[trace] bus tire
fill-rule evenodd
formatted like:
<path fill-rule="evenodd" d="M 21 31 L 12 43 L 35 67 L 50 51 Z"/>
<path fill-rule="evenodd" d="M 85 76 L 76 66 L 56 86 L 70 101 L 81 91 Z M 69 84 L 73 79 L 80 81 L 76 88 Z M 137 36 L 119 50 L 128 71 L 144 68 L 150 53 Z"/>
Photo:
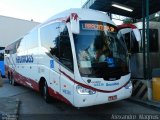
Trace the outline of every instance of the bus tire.
<path fill-rule="evenodd" d="M 14 79 L 13 75 L 11 75 L 11 84 L 14 86 L 18 85 L 17 84 Z"/>
<path fill-rule="evenodd" d="M 13 77 L 12 77 L 11 81 L 13 82 L 11 82 L 13 86 L 16 86 L 16 83 Z"/>
<path fill-rule="evenodd" d="M 8 72 L 8 76 L 9 84 L 12 84 L 11 76 L 10 72 Z"/>
<path fill-rule="evenodd" d="M 46 81 L 45 80 L 43 86 L 42 91 L 43 99 L 48 103 L 49 103 L 51 99 L 50 100 L 50 96 L 48 90 L 48 86 Z"/>

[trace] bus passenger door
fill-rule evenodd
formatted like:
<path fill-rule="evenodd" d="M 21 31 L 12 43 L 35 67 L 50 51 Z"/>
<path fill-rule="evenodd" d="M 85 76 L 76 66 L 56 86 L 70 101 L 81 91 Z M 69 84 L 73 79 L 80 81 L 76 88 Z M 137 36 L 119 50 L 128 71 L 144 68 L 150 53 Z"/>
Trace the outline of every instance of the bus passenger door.
<path fill-rule="evenodd" d="M 74 87 L 73 78 L 74 80 L 73 59 L 71 45 L 71 44 L 68 32 L 67 27 L 66 25 L 62 23 L 60 26 L 60 45 L 59 43 L 60 51 L 60 70 L 61 74 L 60 78 L 61 88 L 61 94 L 64 98 L 65 102 L 68 102 L 73 103 L 73 92 L 74 94 L 73 89 Z"/>
<path fill-rule="evenodd" d="M 59 34 L 60 36 L 59 29 L 59 23 L 52 23 L 54 24 L 49 24 L 51 25 L 47 26 L 46 30 L 47 28 L 46 33 L 48 37 L 49 35 L 50 41 L 49 39 L 50 43 L 49 48 L 50 53 L 47 55 L 49 56 L 51 55 L 50 59 L 51 58 L 49 62 L 50 62 L 50 83 L 52 83 L 51 86 L 55 93 L 56 96 L 57 93 L 56 92 L 60 93 L 60 73 L 59 69 L 60 71 L 59 58 Z"/>
<path fill-rule="evenodd" d="M 40 34 L 41 46 L 46 49 L 45 54 L 40 54 L 44 52 L 44 49 L 39 49 L 40 53 L 39 63 L 38 63 L 40 67 L 39 72 L 40 73 L 44 72 L 43 73 L 40 77 L 43 76 L 45 76 L 45 79 L 49 81 L 47 81 L 49 88 L 51 88 L 51 96 L 56 96 L 58 92 L 59 94 L 60 92 L 60 73 L 59 56 L 59 38 L 60 34 L 59 29 L 59 23 L 57 22 L 49 24 L 48 24 L 40 28 Z M 46 70 L 46 65 L 49 68 L 47 69 Z"/>

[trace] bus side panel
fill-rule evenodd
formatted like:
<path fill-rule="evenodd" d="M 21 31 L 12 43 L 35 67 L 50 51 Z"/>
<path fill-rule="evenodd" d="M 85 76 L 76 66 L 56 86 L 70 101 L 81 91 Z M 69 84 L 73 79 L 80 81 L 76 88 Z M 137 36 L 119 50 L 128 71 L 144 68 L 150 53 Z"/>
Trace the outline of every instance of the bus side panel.
<path fill-rule="evenodd" d="M 23 85 L 27 86 L 31 85 L 27 82 L 27 78 L 30 76 L 26 75 L 29 73 L 28 72 L 31 73 L 28 71 L 27 73 L 26 70 L 27 72 L 27 67 L 28 65 L 24 62 L 19 62 L 19 64 L 16 60 L 16 74 L 13 75 L 17 77 L 13 78 L 15 79 L 15 81 Z M 27 56 L 27 51 L 21 52 L 23 51 L 17 53 L 17 59 L 18 57 L 21 58 L 21 56 Z"/>
<path fill-rule="evenodd" d="M 19 61 L 16 61 L 16 57 L 15 60 L 16 64 L 14 76 L 15 81 L 21 84 L 31 88 L 38 91 L 39 89 L 38 83 L 39 77 L 36 73 L 38 72 L 37 62 L 38 50 L 40 48 L 36 47 L 38 48 L 31 49 L 27 51 L 23 52 L 21 52 L 17 53 L 17 59 L 19 56 Z M 29 59 L 24 60 L 26 61 L 21 61 L 20 63 L 20 61 L 23 56 L 24 56 Z"/>
<path fill-rule="evenodd" d="M 50 62 L 50 87 L 56 94 L 56 92 L 60 93 L 60 74 L 59 67 L 59 63 L 57 62 L 53 59 L 51 59 Z"/>
<path fill-rule="evenodd" d="M 61 74 L 60 78 L 61 88 L 61 95 L 65 97 L 69 102 L 73 104 L 74 89 L 74 82 L 70 80 L 73 79 L 74 79 L 74 74 L 69 71 L 63 67 L 61 65 L 61 70 L 60 68 Z"/>
<path fill-rule="evenodd" d="M 27 73 L 27 77 L 28 75 L 30 79 L 31 78 L 36 82 L 38 83 L 39 79 L 39 76 L 35 73 L 38 73 L 38 68 L 39 54 L 39 47 L 36 48 L 28 50 L 28 55 L 31 56 L 32 56 L 33 60 L 33 62 L 29 63 L 28 63 L 27 67 L 27 71 L 30 71 L 28 72 Z"/>

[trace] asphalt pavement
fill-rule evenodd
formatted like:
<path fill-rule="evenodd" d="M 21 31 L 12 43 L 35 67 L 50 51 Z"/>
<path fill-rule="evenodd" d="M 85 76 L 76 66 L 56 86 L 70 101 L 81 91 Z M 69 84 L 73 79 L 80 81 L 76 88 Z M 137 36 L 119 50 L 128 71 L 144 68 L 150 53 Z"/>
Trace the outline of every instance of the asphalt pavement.
<path fill-rule="evenodd" d="M 19 109 L 20 101 L 18 98 L 12 98 L 8 96 L 9 91 L 7 92 L 5 91 L 7 90 L 4 84 L 5 84 L 6 81 L 3 81 L 0 77 L 0 85 L 1 83 L 0 88 L 0 120 L 5 120 L 9 119 L 16 120 L 18 119 L 18 113 Z"/>
<path fill-rule="evenodd" d="M 13 111 L 8 113 L 15 113 L 14 115 L 20 119 L 18 120 L 107 120 L 111 119 L 113 120 L 124 119 L 121 117 L 125 115 L 131 118 L 127 118 L 124 120 L 133 119 L 137 120 L 140 118 L 141 119 L 145 117 L 141 116 L 139 117 L 139 115 L 150 115 L 156 119 L 153 120 L 159 120 L 160 118 L 160 110 L 156 110 L 151 108 L 152 107 L 145 106 L 137 103 L 131 102 L 127 100 L 123 100 L 107 104 L 99 105 L 88 107 L 81 108 L 79 109 L 72 106 L 66 104 L 60 101 L 53 99 L 51 103 L 49 103 L 49 104 L 44 101 L 39 93 L 29 88 L 22 86 L 14 86 L 10 85 L 6 79 L 4 79 L 3 87 L 0 87 L 0 100 L 2 100 L 0 106 L 0 111 L 4 110 L 3 111 L 3 115 L 4 114 L 8 112 L 3 109 L 8 107 L 4 107 L 5 105 L 14 107 L 18 110 L 16 112 L 12 112 L 15 110 L 11 109 L 9 109 Z M 146 117 L 144 120 L 148 120 Z M 4 99 L 8 99 L 9 103 L 8 101 Z M 13 117 L 15 116 L 11 116 L 9 117 Z M 151 120 L 153 119 L 148 119 Z"/>

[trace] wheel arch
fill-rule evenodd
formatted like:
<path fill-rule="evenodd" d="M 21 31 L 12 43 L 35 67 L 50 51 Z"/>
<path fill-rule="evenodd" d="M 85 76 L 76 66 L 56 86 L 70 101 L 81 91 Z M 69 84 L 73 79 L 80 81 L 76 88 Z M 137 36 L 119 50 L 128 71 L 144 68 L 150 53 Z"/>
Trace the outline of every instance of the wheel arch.
<path fill-rule="evenodd" d="M 42 95 L 43 86 L 45 82 L 45 81 L 48 82 L 46 81 L 45 77 L 42 76 L 39 81 L 39 90 Z"/>

